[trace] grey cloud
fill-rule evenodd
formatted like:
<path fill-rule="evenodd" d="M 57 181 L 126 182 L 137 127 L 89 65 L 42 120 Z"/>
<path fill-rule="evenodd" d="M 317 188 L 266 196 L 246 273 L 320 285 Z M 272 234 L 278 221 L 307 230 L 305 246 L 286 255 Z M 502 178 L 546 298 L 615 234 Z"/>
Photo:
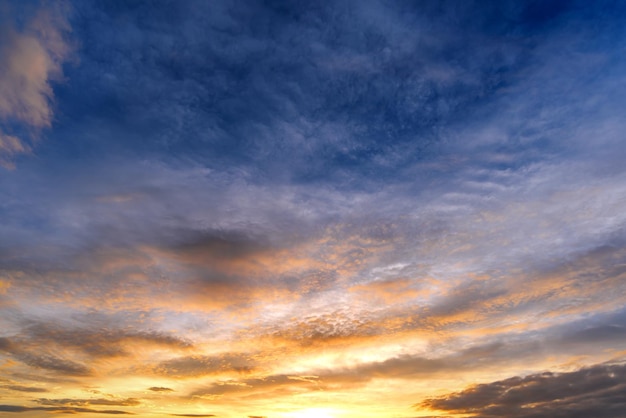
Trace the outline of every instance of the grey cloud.
<path fill-rule="evenodd" d="M 12 355 L 17 360 L 32 367 L 61 373 L 72 376 L 85 376 L 91 374 L 91 370 L 85 365 L 73 361 L 48 354 L 34 354 L 19 344 L 6 338 L 2 338 L 0 349 Z"/>
<path fill-rule="evenodd" d="M 132 413 L 119 410 L 96 410 L 87 408 L 69 407 L 30 407 L 11 405 L 0 405 L 0 411 L 12 413 L 20 413 L 36 411 L 43 411 L 53 413 L 75 414 L 80 413 L 119 415 L 135 415 Z"/>
<path fill-rule="evenodd" d="M 0 337 L 0 350 L 5 351 L 11 351 L 13 348 L 14 350 L 14 345 L 11 340 L 5 337 Z"/>
<path fill-rule="evenodd" d="M 187 350 L 193 346 L 190 342 L 172 335 L 154 331 L 125 329 L 108 326 L 95 326 L 107 318 L 89 318 L 84 315 L 82 319 L 92 323 L 93 328 L 74 328 L 67 323 L 54 323 L 25 319 L 20 320 L 22 328 L 20 334 L 14 335 L 11 339 L 3 338 L 0 342 L 0 350 L 10 354 L 15 360 L 37 369 L 46 370 L 65 376 L 83 377 L 91 374 L 95 371 L 84 363 L 85 359 L 105 359 L 113 357 L 130 355 L 128 349 L 138 344 L 144 344 L 166 347 L 179 350 Z M 25 379 L 39 381 L 48 381 L 46 376 L 26 376 Z M 67 357 L 77 354 L 82 361 L 71 360 Z M 41 347 L 46 347 L 46 353 L 41 353 Z M 113 325 L 109 317 L 107 325 Z M 52 379 L 54 383 L 59 379 Z"/>
<path fill-rule="evenodd" d="M 164 387 L 151 387 L 147 389 L 154 392 L 173 392 L 174 390 L 170 388 Z"/>
<path fill-rule="evenodd" d="M 561 418 L 598 417 L 620 417 L 626 406 L 626 366 L 622 364 L 602 364 L 567 373 L 554 373 L 548 372 L 477 385 L 460 392 L 454 393 L 437 398 L 429 398 L 415 405 L 416 408 L 427 408 L 461 414 L 467 414 L 479 418 L 492 418 L 504 416 L 515 418 L 530 418 L 557 417 Z"/>
<path fill-rule="evenodd" d="M 240 287 L 253 286 L 253 280 L 242 275 L 235 266 L 240 262 L 254 263 L 257 258 L 278 249 L 264 237 L 254 237 L 255 231 L 221 230 L 184 230 L 182 231 L 173 231 L 160 245 L 165 251 L 166 255 L 180 262 L 182 270 L 186 270 L 195 285 L 199 287 L 215 285 L 229 287 Z"/>
<path fill-rule="evenodd" d="M 121 399 L 111 398 L 75 399 L 70 398 L 56 399 L 40 398 L 35 401 L 41 405 L 52 406 L 74 406 L 78 407 L 95 406 L 135 406 L 140 405 L 140 401 L 135 398 L 119 398 Z"/>
<path fill-rule="evenodd" d="M 547 328 L 541 331 L 535 338 L 540 338 L 543 348 L 556 353 L 560 352 L 575 355 L 580 355 L 599 350 L 615 352 L 619 352 L 626 349 L 626 310 L 620 309 L 615 311 L 596 313 L 591 315 L 587 314 L 583 318 Z"/>
<path fill-rule="evenodd" d="M 64 327 L 57 324 L 48 323 L 37 321 L 26 321 L 29 323 L 23 328 L 23 337 L 25 345 L 54 344 L 64 347 L 69 347 L 77 349 L 94 358 L 111 357 L 128 355 L 125 347 L 138 343 L 149 343 L 173 348 L 186 349 L 192 346 L 190 342 L 175 336 L 153 331 L 136 331 L 111 327 L 105 327 L 93 329 Z"/>
<path fill-rule="evenodd" d="M 606 325 L 592 326 L 569 334 L 560 339 L 559 342 L 564 345 L 586 343 L 597 344 L 626 343 L 626 327 L 622 324 L 608 324 Z"/>
<path fill-rule="evenodd" d="M 27 352 L 19 352 L 14 355 L 16 359 L 32 367 L 51 371 L 71 376 L 87 376 L 92 374 L 92 370 L 85 365 L 71 360 L 61 358 L 51 355 L 39 354 L 35 354 Z"/>
<path fill-rule="evenodd" d="M 445 321 L 448 316 L 456 315 L 471 312 L 477 312 L 484 311 L 486 302 L 496 298 L 507 294 L 508 290 L 496 280 L 484 281 L 472 281 L 456 287 L 440 301 L 436 301 L 433 305 L 427 309 L 427 314 L 433 321 Z"/>
<path fill-rule="evenodd" d="M 199 258 L 208 263 L 217 259 L 235 260 L 245 258 L 271 250 L 273 246 L 261 238 L 256 238 L 242 231 L 214 230 L 191 230 L 187 231 L 180 231 L 173 235 L 174 242 L 169 245 L 171 249 L 184 257 Z"/>
<path fill-rule="evenodd" d="M 2 346 L 0 349 L 12 355 L 17 360 L 32 367 L 40 369 L 48 370 L 72 376 L 87 376 L 91 374 L 91 369 L 81 363 L 47 354 L 34 354 L 21 345 L 7 338 L 3 338 L 1 342 Z"/>
<path fill-rule="evenodd" d="M 48 392 L 48 389 L 36 387 L 29 386 L 13 385 L 5 385 L 0 387 L 15 391 L 36 393 L 47 392 Z"/>

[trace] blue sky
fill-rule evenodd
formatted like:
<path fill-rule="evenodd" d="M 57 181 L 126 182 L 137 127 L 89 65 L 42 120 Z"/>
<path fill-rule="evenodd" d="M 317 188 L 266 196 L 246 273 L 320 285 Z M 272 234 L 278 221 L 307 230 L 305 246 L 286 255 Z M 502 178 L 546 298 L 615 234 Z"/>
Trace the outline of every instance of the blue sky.
<path fill-rule="evenodd" d="M 619 2 L 548 1 L 294 2 L 228 1 L 4 1 L 0 1 L 0 383 L 7 393 L 0 401 L 0 411 L 39 418 L 56 412 L 239 417 L 413 417 L 417 416 L 548 417 L 559 407 L 564 417 L 613 416 L 626 402 L 616 389 L 624 384 L 626 221 L 626 156 L 624 106 L 626 87 L 626 7 Z M 550 399 L 525 389 L 530 384 L 555 395 Z M 503 388 L 521 395 L 512 400 L 497 391 Z"/>

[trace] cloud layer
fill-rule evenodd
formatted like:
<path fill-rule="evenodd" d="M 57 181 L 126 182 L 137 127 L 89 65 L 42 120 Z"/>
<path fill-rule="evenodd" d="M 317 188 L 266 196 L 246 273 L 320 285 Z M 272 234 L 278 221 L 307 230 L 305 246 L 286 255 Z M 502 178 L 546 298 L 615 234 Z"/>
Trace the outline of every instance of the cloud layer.
<path fill-rule="evenodd" d="M 3 2 L 0 9 L 0 165 L 0 209 L 0 387 L 5 390 L 0 410 L 35 418 L 51 413 L 245 417 L 383 418 L 393 416 L 608 416 L 624 405 L 619 395 L 626 342 L 626 214 L 626 181 L 623 110 L 626 38 L 623 6 L 609 2 L 555 1 L 504 2 L 425 1 L 417 3 L 361 1 L 278 4 L 269 1 L 144 1 Z"/>

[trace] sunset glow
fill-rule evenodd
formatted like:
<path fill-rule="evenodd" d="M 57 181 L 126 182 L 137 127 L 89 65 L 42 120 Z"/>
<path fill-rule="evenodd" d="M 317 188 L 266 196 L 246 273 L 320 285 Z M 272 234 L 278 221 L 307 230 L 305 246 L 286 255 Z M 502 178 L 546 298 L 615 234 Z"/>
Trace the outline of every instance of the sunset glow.
<path fill-rule="evenodd" d="M 563 0 L 278 1 L 218 0 L 0 0 L 0 416 L 38 418 L 62 415 L 97 418 L 105 416 L 263 418 L 621 418 L 626 410 L 626 115 L 626 2 Z"/>

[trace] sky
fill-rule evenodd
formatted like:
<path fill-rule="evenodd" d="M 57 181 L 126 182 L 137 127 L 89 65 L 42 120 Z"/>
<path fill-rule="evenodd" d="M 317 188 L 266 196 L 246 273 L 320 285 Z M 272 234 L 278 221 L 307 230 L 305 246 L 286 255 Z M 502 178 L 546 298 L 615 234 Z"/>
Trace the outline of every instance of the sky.
<path fill-rule="evenodd" d="M 0 416 L 31 418 L 68 414 L 89 418 L 109 416 L 259 418 L 565 418 L 626 416 L 626 85 L 626 2 L 601 0 L 395 1 L 76 0 L 72 1 L 0 0 Z"/>

